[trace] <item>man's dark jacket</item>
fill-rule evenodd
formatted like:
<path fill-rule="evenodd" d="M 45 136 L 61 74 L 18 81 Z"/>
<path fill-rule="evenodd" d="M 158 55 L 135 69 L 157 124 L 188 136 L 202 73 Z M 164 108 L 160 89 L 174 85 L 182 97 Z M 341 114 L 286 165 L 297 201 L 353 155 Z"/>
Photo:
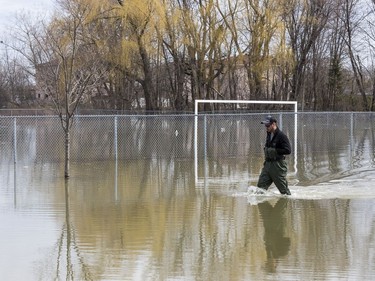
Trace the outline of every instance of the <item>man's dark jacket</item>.
<path fill-rule="evenodd" d="M 280 160 L 285 158 L 284 155 L 289 155 L 291 152 L 291 146 L 288 137 L 278 128 L 277 127 L 271 140 L 271 133 L 267 133 L 266 145 L 265 146 L 266 148 L 271 147 L 275 148 L 278 155 L 276 159 L 274 160 Z"/>

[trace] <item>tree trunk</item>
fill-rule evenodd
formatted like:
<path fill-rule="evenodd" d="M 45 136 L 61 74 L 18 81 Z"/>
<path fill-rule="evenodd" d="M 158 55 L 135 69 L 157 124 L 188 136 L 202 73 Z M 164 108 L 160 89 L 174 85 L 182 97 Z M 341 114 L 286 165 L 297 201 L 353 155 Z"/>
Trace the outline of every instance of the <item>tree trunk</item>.
<path fill-rule="evenodd" d="M 184 86 L 184 74 L 185 72 L 181 61 L 177 60 L 175 64 L 176 74 L 175 73 L 176 84 L 176 88 L 175 92 L 176 94 L 174 102 L 174 108 L 179 111 L 180 111 L 184 110 L 186 106 L 183 94 Z"/>
<path fill-rule="evenodd" d="M 152 111 L 156 109 L 157 99 L 153 90 L 152 83 L 153 75 L 151 69 L 151 65 L 149 56 L 146 49 L 143 45 L 142 40 L 142 36 L 139 36 L 138 39 L 139 51 L 142 63 L 143 73 L 144 71 L 144 77 L 143 81 L 141 81 L 143 88 L 146 106 L 146 110 L 148 111 Z"/>
<path fill-rule="evenodd" d="M 70 174 L 69 171 L 70 173 L 70 129 L 68 126 L 65 130 L 65 170 L 64 168 L 65 174 L 65 178 L 69 178 Z"/>
<path fill-rule="evenodd" d="M 372 92 L 372 97 L 370 111 L 374 111 L 375 110 L 374 106 L 375 100 L 375 75 L 373 74 L 374 76 L 373 77 Z"/>

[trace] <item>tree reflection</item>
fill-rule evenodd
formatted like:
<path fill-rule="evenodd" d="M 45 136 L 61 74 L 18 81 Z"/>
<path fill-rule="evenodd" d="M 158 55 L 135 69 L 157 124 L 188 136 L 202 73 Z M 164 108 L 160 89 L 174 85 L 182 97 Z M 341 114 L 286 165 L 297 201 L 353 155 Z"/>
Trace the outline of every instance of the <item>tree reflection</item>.
<path fill-rule="evenodd" d="M 75 234 L 75 229 L 73 223 L 71 223 L 70 215 L 69 194 L 69 181 L 65 179 L 65 222 L 62 228 L 60 236 L 57 243 L 58 250 L 57 254 L 56 275 L 55 280 L 59 280 L 63 278 L 64 272 L 64 264 L 66 269 L 65 275 L 65 280 L 77 280 L 77 278 L 80 280 L 93 280 L 90 273 L 89 267 L 85 263 L 80 251 Z M 75 269 L 75 262 L 81 269 Z"/>
<path fill-rule="evenodd" d="M 282 257 L 286 255 L 289 251 L 290 245 L 290 237 L 285 237 L 286 221 L 285 211 L 288 203 L 288 199 L 284 198 L 280 198 L 274 206 L 268 201 L 258 204 L 259 211 L 263 220 L 264 230 L 264 239 L 267 256 L 266 266 L 266 270 L 270 272 L 275 272 L 277 265 L 277 260 Z"/>

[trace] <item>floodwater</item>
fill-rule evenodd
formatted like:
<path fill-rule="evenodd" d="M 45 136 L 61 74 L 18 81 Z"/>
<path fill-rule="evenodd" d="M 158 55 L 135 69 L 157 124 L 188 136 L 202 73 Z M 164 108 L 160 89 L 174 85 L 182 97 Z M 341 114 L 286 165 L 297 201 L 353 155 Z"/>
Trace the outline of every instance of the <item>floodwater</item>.
<path fill-rule="evenodd" d="M 166 165 L 139 160 L 128 163 L 100 162 L 72 165 L 72 177 L 67 181 L 63 180 L 63 168 L 55 164 L 17 167 L 16 174 L 7 166 L 1 166 L 0 209 L 0 280 L 375 280 L 375 173 L 373 169 L 359 169 L 348 175 L 343 176 L 305 187 L 292 173 L 289 177 L 293 196 L 287 197 L 279 196 L 275 187 L 265 195 L 252 195 L 252 182 L 237 182 L 202 178 L 197 184 L 189 172 L 194 163 L 186 161 L 176 162 L 167 170 L 162 170 Z"/>
<path fill-rule="evenodd" d="M 252 117 L 231 121 L 226 117 L 221 120 L 207 121 L 207 146 L 199 149 L 199 162 L 193 160 L 192 131 L 191 120 L 171 122 L 160 119 L 149 124 L 143 121 L 113 120 L 80 120 L 78 137 L 74 141 L 74 158 L 71 164 L 71 177 L 66 182 L 61 161 L 61 135 L 57 130 L 58 126 L 49 119 L 0 120 L 0 146 L 2 154 L 0 161 L 0 280 L 10 281 L 57 280 L 210 280 L 375 280 L 375 129 L 373 119 L 337 115 L 333 121 L 325 116 L 300 116 L 297 139 L 285 116 L 284 127 L 297 151 L 288 157 L 288 178 L 292 195 L 283 198 L 274 186 L 264 195 L 253 194 L 263 161 L 261 150 L 264 139 L 264 128 L 253 129 L 261 123 Z M 119 146 L 118 153 L 132 157 L 113 159 L 114 143 Z M 119 125 L 119 141 L 111 141 L 114 134 L 111 124 Z M 16 165 L 12 156 L 13 143 L 17 159 Z M 205 149 L 208 157 L 201 157 Z"/>

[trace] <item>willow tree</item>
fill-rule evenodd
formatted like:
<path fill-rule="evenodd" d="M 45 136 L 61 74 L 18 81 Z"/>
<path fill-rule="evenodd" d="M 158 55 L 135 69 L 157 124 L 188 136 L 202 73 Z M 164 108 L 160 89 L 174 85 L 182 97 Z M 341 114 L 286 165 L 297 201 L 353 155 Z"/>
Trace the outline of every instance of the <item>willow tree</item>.
<path fill-rule="evenodd" d="M 146 110 L 150 111 L 158 109 L 158 97 L 155 90 L 154 80 L 155 66 L 155 60 L 159 55 L 159 49 L 161 42 L 157 34 L 157 29 L 161 29 L 165 22 L 161 19 L 163 15 L 163 4 L 158 0 L 130 0 L 128 1 L 118 1 L 120 8 L 115 10 L 114 24 L 118 33 L 118 45 L 114 47 L 114 51 L 110 60 L 113 68 L 118 68 L 130 79 L 139 83 L 142 87 L 145 100 Z"/>
<path fill-rule="evenodd" d="M 253 0 L 244 1 L 236 0 L 229 0 L 224 3 L 218 1 L 219 8 L 226 25 L 232 37 L 238 55 L 237 58 L 244 66 L 247 74 L 247 81 L 250 94 L 250 99 L 269 98 L 269 94 L 266 92 L 268 88 L 265 84 L 267 73 L 270 68 L 271 59 L 273 58 L 272 51 L 272 45 L 276 46 L 279 45 L 276 41 L 278 38 L 278 31 L 280 19 L 279 14 L 279 0 L 265 0 L 267 1 Z"/>
<path fill-rule="evenodd" d="M 221 18 L 216 8 L 216 2 L 213 0 L 197 1 L 199 0 L 193 0 L 189 1 L 180 1 L 182 14 L 181 19 L 181 25 L 184 36 L 184 44 L 187 50 L 187 58 L 186 62 L 189 68 L 188 74 L 190 75 L 192 99 L 220 99 L 221 93 L 215 87 L 215 82 L 222 73 L 224 66 L 224 57 L 225 53 L 223 49 L 225 27 Z"/>
<path fill-rule="evenodd" d="M 165 26 L 163 30 L 157 29 L 159 38 L 163 43 L 162 47 L 166 71 L 171 90 L 170 97 L 172 101 L 173 109 L 179 110 L 183 110 L 187 109 L 188 103 L 188 99 L 185 95 L 184 90 L 185 86 L 185 77 L 188 70 L 188 65 L 186 62 L 186 55 L 187 49 L 184 43 L 184 34 L 181 25 L 181 21 L 182 11 L 177 1 L 164 1 L 165 8 L 164 9 L 164 14 Z"/>
<path fill-rule="evenodd" d="M 247 48 L 248 58 L 248 68 L 247 68 L 249 80 L 250 90 L 254 98 L 258 99 L 263 97 L 265 88 L 264 84 L 266 73 L 270 65 L 270 61 L 272 57 L 271 53 L 271 45 L 275 37 L 279 22 L 278 12 L 279 6 L 279 1 L 271 0 L 263 1 L 254 0 L 245 2 L 246 31 L 250 36 Z"/>
<path fill-rule="evenodd" d="M 98 56 L 99 49 L 91 37 L 93 27 L 92 23 L 96 5 L 90 5 L 84 0 L 59 0 L 61 11 L 61 16 L 54 18 L 48 25 L 42 24 L 37 27 L 24 24 L 17 35 L 19 46 L 18 50 L 25 56 L 34 68 L 37 90 L 50 98 L 57 114 L 64 132 L 65 154 L 65 178 L 69 177 L 70 160 L 71 130 L 76 110 L 79 104 L 90 97 L 96 90 L 106 72 Z"/>

